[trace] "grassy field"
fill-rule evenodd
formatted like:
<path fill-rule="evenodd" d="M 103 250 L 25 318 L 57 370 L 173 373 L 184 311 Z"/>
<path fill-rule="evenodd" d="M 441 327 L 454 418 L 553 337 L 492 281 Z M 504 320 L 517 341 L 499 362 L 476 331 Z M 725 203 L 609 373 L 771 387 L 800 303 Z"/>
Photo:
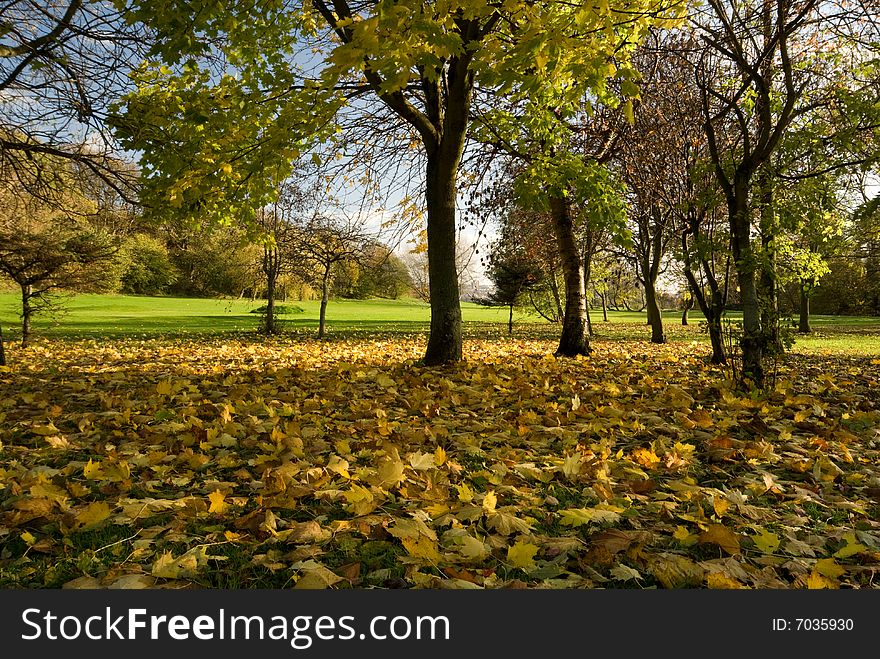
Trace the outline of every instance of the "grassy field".
<path fill-rule="evenodd" d="M 181 336 L 235 332 L 255 332 L 260 315 L 252 312 L 265 303 L 246 299 L 212 299 L 107 295 L 80 295 L 67 299 L 62 313 L 51 316 L 36 316 L 34 323 L 35 337 L 71 339 L 104 337 L 117 338 L 169 335 Z M 342 334 L 384 332 L 422 332 L 428 329 L 430 309 L 425 303 L 412 299 L 396 300 L 332 300 L 327 309 L 328 332 Z M 880 318 L 813 316 L 813 335 L 796 337 L 795 352 L 826 352 L 830 354 L 880 355 Z M 596 340 L 646 340 L 649 336 L 644 313 L 610 311 L 608 323 L 603 322 L 599 310 L 592 312 Z M 506 333 L 507 310 L 463 302 L 462 309 L 467 333 L 473 336 L 499 336 Z M 302 313 L 281 315 L 282 327 L 289 332 L 308 333 L 317 329 L 319 304 L 315 299 L 286 303 L 303 309 Z M 691 312 L 689 327 L 681 327 L 679 311 L 666 311 L 664 316 L 668 338 L 672 341 L 703 341 L 708 339 L 700 327 L 701 313 Z M 516 336 L 553 339 L 559 329 L 537 316 L 517 311 L 514 316 Z M 13 342 L 20 336 L 18 298 L 14 293 L 0 293 L 0 320 L 7 341 Z"/>

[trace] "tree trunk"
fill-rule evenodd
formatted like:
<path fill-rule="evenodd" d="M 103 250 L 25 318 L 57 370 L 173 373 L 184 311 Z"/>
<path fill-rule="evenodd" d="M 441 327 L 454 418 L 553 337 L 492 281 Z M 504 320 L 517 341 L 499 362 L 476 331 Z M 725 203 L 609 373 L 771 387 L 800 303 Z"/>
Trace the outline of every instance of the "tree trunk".
<path fill-rule="evenodd" d="M 557 196 L 551 196 L 550 206 L 554 230 L 556 236 L 565 285 L 565 308 L 562 331 L 559 344 L 555 354 L 559 356 L 572 357 L 578 355 L 586 355 L 591 352 L 587 328 L 586 298 L 584 284 L 583 260 L 575 237 L 574 226 L 567 201 Z"/>
<path fill-rule="evenodd" d="M 735 260 L 743 310 L 743 334 L 741 340 L 743 378 L 759 389 L 764 387 L 763 350 L 765 338 L 763 334 L 761 322 L 761 310 L 755 276 L 756 266 L 756 256 L 751 245 L 750 230 L 751 226 L 750 217 L 749 190 L 750 176 L 743 172 L 737 172 L 732 190 L 728 198 L 728 211 L 733 255 Z"/>
<path fill-rule="evenodd" d="M 267 281 L 267 299 L 266 310 L 264 318 L 263 330 L 265 334 L 270 335 L 277 333 L 277 325 L 275 313 L 276 282 L 277 274 L 277 253 L 276 249 L 265 247 L 264 252 L 263 268 Z"/>
<path fill-rule="evenodd" d="M 4 342 L 2 332 L 2 327 L 0 327 L 0 366 L 5 366 L 7 365 L 6 361 L 5 350 Z"/>
<path fill-rule="evenodd" d="M 584 285 L 586 309 L 586 321 L 588 336 L 593 338 L 593 331 L 590 312 L 590 301 L 587 293 L 590 289 L 592 262 L 592 252 L 589 250 L 585 250 L 583 258 L 584 264 Z"/>
<path fill-rule="evenodd" d="M 509 306 L 508 332 L 509 335 L 512 335 L 513 331 L 513 319 L 514 305 L 512 302 Z"/>
<path fill-rule="evenodd" d="M 811 284 L 807 281 L 802 281 L 800 288 L 799 322 L 799 333 L 806 334 L 811 333 L 810 320 L 810 298 L 807 287 Z"/>
<path fill-rule="evenodd" d="M 645 282 L 645 288 L 646 304 L 648 311 L 648 320 L 652 329 L 651 343 L 661 344 L 666 342 L 666 338 L 663 331 L 663 325 L 661 312 L 657 298 L 655 286 L 655 282 L 647 278 Z"/>
<path fill-rule="evenodd" d="M 760 198 L 760 219 L 759 224 L 763 254 L 759 279 L 757 283 L 759 300 L 761 311 L 761 324 L 764 337 L 764 349 L 779 354 L 785 352 L 780 337 L 778 292 L 776 267 L 777 259 L 775 238 L 777 233 L 773 198 L 772 181 L 766 168 L 761 171 L 757 181 Z"/>
<path fill-rule="evenodd" d="M 22 304 L 22 331 L 21 346 L 26 347 L 29 343 L 31 332 L 31 321 L 33 313 L 33 309 L 31 305 L 32 288 L 30 284 L 21 284 Z"/>
<path fill-rule="evenodd" d="M 694 305 L 694 300 L 692 296 L 688 296 L 684 301 L 681 322 L 682 326 L 688 326 L 688 316 L 690 309 L 692 309 Z"/>
<path fill-rule="evenodd" d="M 709 263 L 704 257 L 700 257 L 699 262 L 703 275 L 708 284 L 710 291 L 710 300 L 707 299 L 693 271 L 691 263 L 691 255 L 688 244 L 688 234 L 692 233 L 697 240 L 699 236 L 699 218 L 692 217 L 689 222 L 690 228 L 682 234 L 682 248 L 684 273 L 692 294 L 691 301 L 691 307 L 696 302 L 707 321 L 708 330 L 712 349 L 711 364 L 727 364 L 727 358 L 723 338 L 721 319 L 726 305 L 725 296 L 728 280 L 726 275 L 725 282 L 725 294 L 721 291 L 716 277 Z"/>
<path fill-rule="evenodd" d="M 607 304 L 606 299 L 606 293 L 600 293 L 600 298 L 602 306 L 603 321 L 608 322 Z"/>
<path fill-rule="evenodd" d="M 329 277 L 331 268 L 331 264 L 327 264 L 322 279 L 322 294 L 319 313 L 319 318 L 318 339 L 324 339 L 326 332 L 326 311 L 329 298 Z"/>
<path fill-rule="evenodd" d="M 559 292 L 555 269 L 550 274 L 549 280 L 551 293 L 555 304 L 558 323 L 564 316 L 564 312 Z"/>
<path fill-rule="evenodd" d="M 450 153 L 440 145 L 435 153 L 428 153 L 426 174 L 427 246 L 431 315 L 430 332 L 424 359 L 424 365 L 438 365 L 460 361 L 462 357 L 462 337 L 460 295 L 456 263 L 456 178 L 460 153 Z"/>

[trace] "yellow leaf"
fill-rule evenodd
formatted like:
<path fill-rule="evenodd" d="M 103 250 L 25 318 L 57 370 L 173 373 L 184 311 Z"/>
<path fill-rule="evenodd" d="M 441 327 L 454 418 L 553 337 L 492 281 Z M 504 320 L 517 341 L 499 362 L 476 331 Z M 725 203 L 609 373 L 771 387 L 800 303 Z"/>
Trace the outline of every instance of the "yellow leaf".
<path fill-rule="evenodd" d="M 90 528 L 96 526 L 108 518 L 111 514 L 111 510 L 108 504 L 104 502 L 92 502 L 85 508 L 78 513 L 76 517 L 77 524 L 85 528 Z"/>
<path fill-rule="evenodd" d="M 507 560 L 515 567 L 528 571 L 535 567 L 535 563 L 534 558 L 539 548 L 533 544 L 524 542 L 521 540 L 512 546 L 508 547 L 507 554 Z"/>
<path fill-rule="evenodd" d="M 32 545 L 36 543 L 36 537 L 29 532 L 26 531 L 20 534 L 21 539 L 29 545 Z"/>
<path fill-rule="evenodd" d="M 700 534 L 699 538 L 699 542 L 705 544 L 714 544 L 718 546 L 727 553 L 731 555 L 739 554 L 740 550 L 739 536 L 727 527 L 721 524 L 709 524 L 707 530 Z"/>
<path fill-rule="evenodd" d="M 718 518 L 722 518 L 729 508 L 731 503 L 726 499 L 718 496 L 713 496 L 713 508 Z"/>
<path fill-rule="evenodd" d="M 208 512 L 211 513 L 223 514 L 228 510 L 229 506 L 225 501 L 225 495 L 217 489 L 208 495 L 208 498 L 210 502 L 210 506 Z"/>
<path fill-rule="evenodd" d="M 100 479 L 101 475 L 101 463 L 95 463 L 90 459 L 88 463 L 84 466 L 83 473 L 84 477 L 91 480 L 95 480 Z"/>
<path fill-rule="evenodd" d="M 708 589 L 742 589 L 745 587 L 740 582 L 719 572 L 713 572 L 708 575 L 707 580 Z"/>
<path fill-rule="evenodd" d="M 836 579 L 845 574 L 846 569 L 838 564 L 833 558 L 819 559 L 814 566 L 814 570 L 820 574 L 831 579 Z"/>
<path fill-rule="evenodd" d="M 780 544 L 780 539 L 776 534 L 763 529 L 761 529 L 759 533 L 751 537 L 752 540 L 758 549 L 765 554 L 772 554 L 777 550 Z"/>
<path fill-rule="evenodd" d="M 568 509 L 559 511 L 561 518 L 561 524 L 567 526 L 578 527 L 590 523 L 606 523 L 613 524 L 620 520 L 620 513 L 625 509 L 607 504 L 600 504 L 593 508 Z"/>
<path fill-rule="evenodd" d="M 173 388 L 172 383 L 170 379 L 166 379 L 159 382 L 156 386 L 156 390 L 158 394 L 163 395 L 169 395 L 173 393 Z"/>
<path fill-rule="evenodd" d="M 421 535 L 415 538 L 411 537 L 406 537 L 401 540 L 404 547 L 411 556 L 426 559 L 433 563 L 439 562 L 440 558 L 437 546 L 437 542 L 426 536 Z"/>
<path fill-rule="evenodd" d="M 673 534 L 673 537 L 684 546 L 691 546 L 697 544 L 699 538 L 696 534 L 692 534 L 685 526 L 677 526 L 676 530 Z"/>
<path fill-rule="evenodd" d="M 497 504 L 497 497 L 493 490 L 489 490 L 484 496 L 482 503 L 483 510 L 487 512 L 494 512 Z"/>
<path fill-rule="evenodd" d="M 298 567 L 303 571 L 303 575 L 299 577 L 294 587 L 296 589 L 325 589 L 330 587 L 343 580 L 343 578 L 333 572 L 326 567 L 313 560 L 307 560 Z"/>
<path fill-rule="evenodd" d="M 207 556 L 207 549 L 203 544 L 189 550 L 176 559 L 169 550 L 165 552 L 153 563 L 151 574 L 156 577 L 173 579 L 193 577 L 199 570 L 207 565 L 208 559 L 225 560 L 224 556 Z"/>
<path fill-rule="evenodd" d="M 380 461 L 378 468 L 378 472 L 381 482 L 384 487 L 391 487 L 395 486 L 404 479 L 404 463 L 400 460 L 389 459 L 387 458 Z"/>
<path fill-rule="evenodd" d="M 478 561 L 482 560 L 489 555 L 489 549 L 486 544 L 477 538 L 470 536 L 465 536 L 460 539 L 459 551 L 462 557 L 466 560 Z"/>
<path fill-rule="evenodd" d="M 60 434 L 60 430 L 54 425 L 55 424 L 51 422 L 47 425 L 34 426 L 31 430 L 35 433 L 42 436 L 48 436 Z"/>
<path fill-rule="evenodd" d="M 469 503 L 474 499 L 474 493 L 465 482 L 457 486 L 458 492 L 458 498 L 461 502 L 465 503 Z"/>
<path fill-rule="evenodd" d="M 662 461 L 653 450 L 644 448 L 638 448 L 633 451 L 633 460 L 642 466 L 648 468 L 654 468 Z"/>
<path fill-rule="evenodd" d="M 854 533 L 848 533 L 842 537 L 846 541 L 846 545 L 833 554 L 834 557 L 842 559 L 848 558 L 854 555 L 868 551 L 867 547 L 857 541 Z"/>
<path fill-rule="evenodd" d="M 434 454 L 434 461 L 437 466 L 440 466 L 444 464 L 446 460 L 446 452 L 442 447 L 438 446 L 437 447 Z"/>
<path fill-rule="evenodd" d="M 814 569 L 807 578 L 807 589 L 835 589 L 839 586 L 835 582 L 821 575 Z"/>
<path fill-rule="evenodd" d="M 431 469 L 435 467 L 434 455 L 423 453 L 419 451 L 409 456 L 409 460 L 410 464 L 413 469 L 422 471 Z"/>

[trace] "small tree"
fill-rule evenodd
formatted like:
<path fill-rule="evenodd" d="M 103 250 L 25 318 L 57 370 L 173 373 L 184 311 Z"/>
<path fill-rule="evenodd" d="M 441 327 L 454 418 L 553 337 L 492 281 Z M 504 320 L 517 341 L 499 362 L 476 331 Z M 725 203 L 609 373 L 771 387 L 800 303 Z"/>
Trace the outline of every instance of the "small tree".
<path fill-rule="evenodd" d="M 527 257 L 522 251 L 514 249 L 505 249 L 504 243 L 496 244 L 489 258 L 489 268 L 488 275 L 494 285 L 494 289 L 485 302 L 491 305 L 509 307 L 508 328 L 508 333 L 513 334 L 513 317 L 514 307 L 521 302 L 522 296 L 536 285 L 540 279 L 540 271 Z"/>
<path fill-rule="evenodd" d="M 31 325 L 34 314 L 54 308 L 55 294 L 61 290 L 82 291 L 102 290 L 114 287 L 112 268 L 118 248 L 109 235 L 90 226 L 83 216 L 74 213 L 88 210 L 84 201 L 71 194 L 67 203 L 68 211 L 62 210 L 54 203 L 50 206 L 20 190 L 7 189 L 0 197 L 0 271 L 17 284 L 21 292 L 22 346 L 27 346 L 31 335 Z"/>

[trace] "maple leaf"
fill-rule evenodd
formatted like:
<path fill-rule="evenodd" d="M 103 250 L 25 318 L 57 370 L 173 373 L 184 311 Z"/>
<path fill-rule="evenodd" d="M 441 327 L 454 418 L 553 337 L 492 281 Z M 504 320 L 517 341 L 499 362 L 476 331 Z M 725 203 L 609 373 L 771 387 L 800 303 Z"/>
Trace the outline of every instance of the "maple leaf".
<path fill-rule="evenodd" d="M 202 544 L 189 550 L 175 559 L 170 551 L 163 552 L 152 565 L 151 574 L 155 577 L 171 579 L 182 579 L 194 577 L 207 566 L 209 560 L 228 560 L 226 556 L 208 556 L 207 547 Z"/>
<path fill-rule="evenodd" d="M 515 567 L 528 571 L 534 569 L 535 565 L 534 558 L 539 549 L 538 546 L 519 539 L 514 545 L 508 547 L 507 552 L 507 560 Z"/>
<path fill-rule="evenodd" d="M 623 564 L 619 564 L 612 568 L 610 572 L 613 577 L 620 581 L 641 580 L 645 577 L 637 570 Z"/>
<path fill-rule="evenodd" d="M 321 564 L 313 560 L 308 560 L 303 562 L 292 565 L 291 568 L 302 572 L 302 575 L 298 577 L 294 588 L 315 590 L 326 589 L 344 580 L 344 579 Z"/>
<path fill-rule="evenodd" d="M 77 525 L 81 527 L 85 530 L 93 528 L 97 526 L 105 520 L 109 518 L 111 511 L 109 505 L 105 502 L 93 502 L 77 513 L 76 518 Z"/>
<path fill-rule="evenodd" d="M 225 495 L 218 490 L 215 490 L 208 495 L 210 506 L 208 510 L 209 513 L 223 514 L 229 509 L 229 505 L 225 500 Z"/>
<path fill-rule="evenodd" d="M 779 537 L 775 534 L 764 529 L 760 529 L 756 535 L 751 536 L 751 539 L 759 550 L 765 554 L 772 554 L 777 550 L 781 542 Z"/>
<path fill-rule="evenodd" d="M 836 579 L 846 573 L 846 569 L 840 565 L 832 558 L 819 559 L 814 566 L 814 570 L 823 576 L 832 579 Z"/>
<path fill-rule="evenodd" d="M 601 504 L 594 508 L 567 509 L 559 511 L 561 517 L 560 521 L 562 525 L 577 527 L 585 524 L 596 523 L 612 524 L 620 521 L 620 514 L 624 509 L 613 506 Z"/>
<path fill-rule="evenodd" d="M 739 536 L 729 528 L 721 524 L 709 524 L 706 530 L 699 535 L 699 542 L 703 544 L 714 544 L 718 546 L 730 555 L 740 554 L 740 543 Z"/>

